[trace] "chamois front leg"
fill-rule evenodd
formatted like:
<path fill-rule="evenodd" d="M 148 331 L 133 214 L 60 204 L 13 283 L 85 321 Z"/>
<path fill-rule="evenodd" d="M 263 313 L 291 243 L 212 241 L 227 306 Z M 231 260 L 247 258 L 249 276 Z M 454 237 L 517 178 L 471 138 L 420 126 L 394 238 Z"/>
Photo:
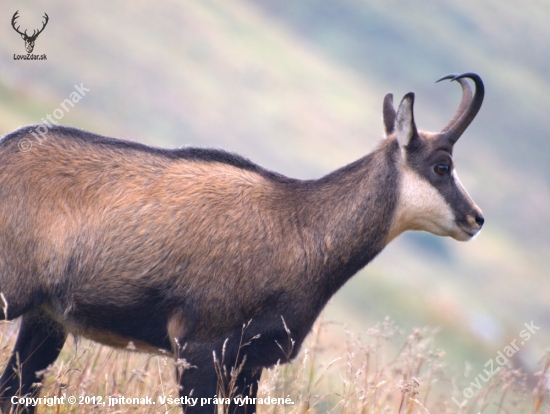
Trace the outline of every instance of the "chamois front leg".
<path fill-rule="evenodd" d="M 211 402 L 217 393 L 218 381 L 211 350 L 207 352 L 202 352 L 197 359 L 197 354 L 188 362 L 183 352 L 176 352 L 176 373 L 179 386 L 179 393 L 183 411 L 186 414 L 217 414 L 217 406 Z"/>
<path fill-rule="evenodd" d="M 182 402 L 182 407 L 185 414 L 223 414 L 227 413 L 236 414 L 252 414 L 256 412 L 255 400 L 258 390 L 258 386 L 262 370 L 261 368 L 248 368 L 241 358 L 241 366 L 233 354 L 231 358 L 226 353 L 224 362 L 220 361 L 210 350 L 215 347 L 202 345 L 200 355 L 195 352 L 191 352 L 184 357 L 185 349 L 177 353 L 176 369 Z M 216 355 L 222 355 L 217 351 Z M 228 398 L 230 403 L 226 404 Z M 218 408 L 224 406 L 223 410 Z"/>
<path fill-rule="evenodd" d="M 257 395 L 262 369 L 258 367 L 257 369 L 243 370 L 238 374 L 233 384 L 224 384 L 230 396 L 231 400 L 228 413 L 235 414 L 252 414 L 256 413 L 256 405 L 254 401 Z"/>

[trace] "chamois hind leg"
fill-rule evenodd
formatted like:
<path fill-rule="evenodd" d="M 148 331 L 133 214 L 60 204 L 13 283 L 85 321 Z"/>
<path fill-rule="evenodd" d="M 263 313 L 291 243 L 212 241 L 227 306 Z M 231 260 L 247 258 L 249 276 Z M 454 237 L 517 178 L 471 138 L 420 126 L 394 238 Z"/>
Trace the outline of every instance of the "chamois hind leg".
<path fill-rule="evenodd" d="M 31 406 L 12 405 L 11 396 L 22 396 L 35 397 L 39 394 L 39 387 L 32 384 L 41 382 L 43 375 L 36 373 L 45 369 L 57 359 L 66 339 L 66 333 L 62 326 L 53 320 L 41 310 L 23 315 L 19 334 L 14 349 L 3 374 L 0 380 L 0 408 L 3 414 L 12 412 L 32 414 L 35 408 Z"/>

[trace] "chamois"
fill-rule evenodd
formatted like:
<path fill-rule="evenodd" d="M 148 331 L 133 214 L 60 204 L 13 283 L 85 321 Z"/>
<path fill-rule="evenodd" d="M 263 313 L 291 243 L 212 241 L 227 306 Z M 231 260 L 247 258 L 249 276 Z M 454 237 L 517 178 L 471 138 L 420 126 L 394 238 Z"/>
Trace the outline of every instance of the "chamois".
<path fill-rule="evenodd" d="M 244 158 L 219 150 L 188 148 L 169 150 L 101 136 L 73 128 L 49 125 L 45 140 L 27 152 L 17 148 L 21 140 L 31 140 L 36 126 L 22 127 L 0 140 L 0 281 L 2 318 L 9 321 L 22 316 L 19 334 L 11 357 L 0 380 L 0 404 L 2 411 L 34 412 L 34 408 L 17 406 L 19 396 L 37 396 L 44 369 L 55 361 L 69 333 L 115 347 L 147 352 L 170 352 L 180 363 L 176 369 L 182 397 L 207 398 L 228 394 L 229 378 L 217 374 L 213 353 L 228 369 L 235 366 L 233 395 L 255 397 L 262 369 L 294 358 L 315 320 L 331 296 L 393 239 L 405 230 L 421 230 L 463 241 L 472 238 L 482 227 L 484 218 L 459 181 L 452 162 L 452 148 L 479 111 L 484 97 L 484 83 L 475 72 L 441 78 L 460 82 L 463 98 L 453 118 L 439 134 L 417 131 L 413 115 L 414 93 L 406 94 L 395 112 L 392 95 L 387 93 L 382 107 L 385 138 L 372 153 L 319 179 L 299 181 L 262 168 Z M 184 413 L 216 413 L 216 405 L 183 404 Z M 255 405 L 230 405 L 230 413 L 254 413 Z M 475 84 L 474 93 L 467 78 Z"/>

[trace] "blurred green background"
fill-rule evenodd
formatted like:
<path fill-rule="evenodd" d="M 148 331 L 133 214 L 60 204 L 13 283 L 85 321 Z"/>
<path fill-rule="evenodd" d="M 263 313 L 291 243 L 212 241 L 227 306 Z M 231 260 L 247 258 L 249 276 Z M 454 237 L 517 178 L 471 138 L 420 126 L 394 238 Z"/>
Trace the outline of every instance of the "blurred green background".
<path fill-rule="evenodd" d="M 4 0 L 0 3 L 0 136 L 26 124 L 36 123 L 54 111 L 81 82 L 91 91 L 63 117 L 62 123 L 99 133 L 165 147 L 194 146 L 219 147 L 239 153 L 268 168 L 298 178 L 317 178 L 371 151 L 382 136 L 381 110 L 384 93 L 394 92 L 396 101 L 409 91 L 416 92 L 415 118 L 420 129 L 438 131 L 452 116 L 462 96 L 458 84 L 433 81 L 450 72 L 476 71 L 485 79 L 486 98 L 481 111 L 455 148 L 455 161 L 463 183 L 486 216 L 485 228 L 476 239 L 466 244 L 421 233 L 404 234 L 337 294 L 324 313 L 324 319 L 346 324 L 354 331 L 363 332 L 389 314 L 404 330 L 417 326 L 441 326 L 437 344 L 447 352 L 449 363 L 460 370 L 468 360 L 481 373 L 485 361 L 518 337 L 524 323 L 533 321 L 540 329 L 513 358 L 514 365 L 533 371 L 550 338 L 550 236 L 550 116 L 550 24 L 550 1 L 480 1 L 254 0 L 133 2 L 39 0 L 31 2 Z M 21 28 L 39 28 L 45 11 L 51 20 L 36 41 L 34 54 L 47 54 L 47 61 L 14 61 L 14 54 L 25 54 L 24 42 L 10 25 L 12 14 L 19 9 Z"/>

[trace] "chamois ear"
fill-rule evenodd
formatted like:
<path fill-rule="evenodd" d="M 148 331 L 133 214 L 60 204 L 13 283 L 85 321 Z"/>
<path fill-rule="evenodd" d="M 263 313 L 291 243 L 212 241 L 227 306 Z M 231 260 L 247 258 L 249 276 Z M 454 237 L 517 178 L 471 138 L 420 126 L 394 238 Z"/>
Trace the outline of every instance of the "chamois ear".
<path fill-rule="evenodd" d="M 400 104 L 396 115 L 395 126 L 395 133 L 400 147 L 404 148 L 410 143 L 411 139 L 418 135 L 414 119 L 413 111 L 414 97 L 414 93 L 410 92 L 404 96 Z"/>
<path fill-rule="evenodd" d="M 386 138 L 394 132 L 395 126 L 396 112 L 393 105 L 393 93 L 388 93 L 385 97 L 383 103 L 383 121 L 385 130 L 385 134 Z"/>

